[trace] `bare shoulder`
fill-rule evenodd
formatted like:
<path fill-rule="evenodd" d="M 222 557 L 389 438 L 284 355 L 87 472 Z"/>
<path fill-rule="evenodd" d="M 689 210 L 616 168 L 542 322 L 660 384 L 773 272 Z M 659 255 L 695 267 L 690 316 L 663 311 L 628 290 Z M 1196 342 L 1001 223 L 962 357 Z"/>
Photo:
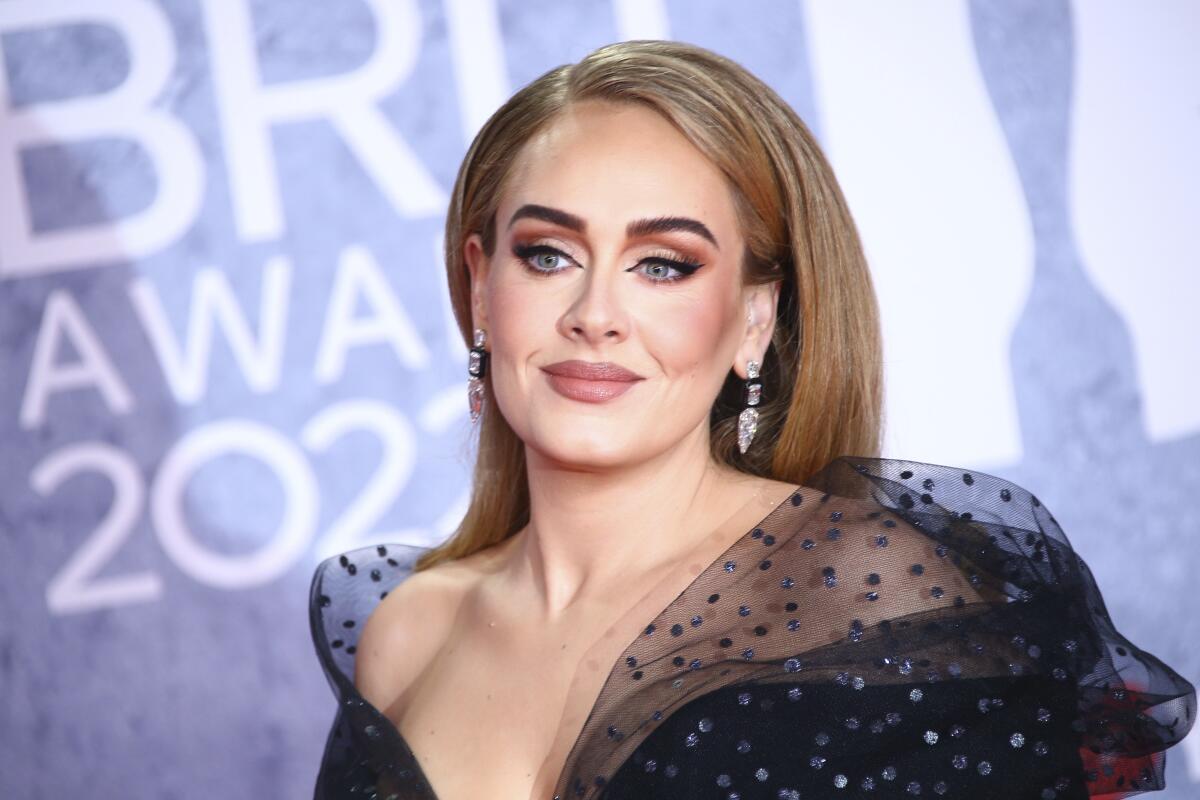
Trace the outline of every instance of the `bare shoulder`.
<path fill-rule="evenodd" d="M 760 488 L 763 494 L 770 495 L 779 499 L 783 499 L 798 490 L 804 488 L 803 485 L 784 481 L 767 478 L 760 478 Z"/>
<path fill-rule="evenodd" d="M 798 490 L 803 489 L 802 485 L 780 480 L 764 477 L 754 476 L 738 482 L 744 484 L 744 491 L 750 493 L 760 511 L 768 511 L 781 503 Z"/>
<path fill-rule="evenodd" d="M 364 624 L 357 646 L 354 681 L 357 689 L 368 702 L 385 712 L 401 698 L 404 692 L 421 674 L 445 642 L 451 630 L 460 604 L 484 574 L 497 548 L 493 547 L 459 560 L 442 563 L 408 576 L 380 602 Z"/>

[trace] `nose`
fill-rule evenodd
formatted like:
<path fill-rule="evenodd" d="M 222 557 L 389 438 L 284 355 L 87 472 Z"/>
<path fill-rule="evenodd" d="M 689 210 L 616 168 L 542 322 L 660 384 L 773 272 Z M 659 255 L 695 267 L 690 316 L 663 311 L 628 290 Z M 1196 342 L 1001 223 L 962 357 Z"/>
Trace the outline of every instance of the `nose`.
<path fill-rule="evenodd" d="M 574 300 L 559 320 L 559 332 L 567 338 L 595 345 L 622 341 L 628 335 L 628 317 L 621 298 L 621 279 L 627 276 L 617 268 L 606 269 L 595 263 L 591 268 L 583 270 L 583 278 L 580 282 Z"/>

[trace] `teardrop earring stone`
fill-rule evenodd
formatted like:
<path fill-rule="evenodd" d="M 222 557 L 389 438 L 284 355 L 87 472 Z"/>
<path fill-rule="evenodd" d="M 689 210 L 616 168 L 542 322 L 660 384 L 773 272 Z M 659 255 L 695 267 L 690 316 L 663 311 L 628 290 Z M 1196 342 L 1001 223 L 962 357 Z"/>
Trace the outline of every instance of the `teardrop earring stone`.
<path fill-rule="evenodd" d="M 472 423 L 477 422 L 481 414 L 483 402 L 483 382 L 476 378 L 469 379 L 468 391 L 468 395 L 470 416 Z"/>
<path fill-rule="evenodd" d="M 749 407 L 743 410 L 739 416 L 738 425 L 738 444 L 740 452 L 744 454 L 752 440 L 757 428 L 757 424 L 759 415 L 757 408 Z"/>

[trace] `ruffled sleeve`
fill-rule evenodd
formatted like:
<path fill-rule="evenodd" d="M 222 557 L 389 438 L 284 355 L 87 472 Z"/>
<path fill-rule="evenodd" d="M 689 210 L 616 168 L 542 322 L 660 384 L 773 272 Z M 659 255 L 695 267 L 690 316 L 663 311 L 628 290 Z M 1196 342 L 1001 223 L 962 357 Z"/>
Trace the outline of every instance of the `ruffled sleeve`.
<path fill-rule="evenodd" d="M 993 656 L 992 671 L 981 658 L 971 671 L 980 676 L 990 671 L 1048 687 L 1047 695 L 1072 697 L 1068 721 L 1058 714 L 1060 725 L 1049 726 L 1045 709 L 1039 707 L 1031 729 L 1076 732 L 1087 795 L 1132 794 L 1164 788 L 1165 750 L 1181 741 L 1194 723 L 1196 704 L 1195 687 L 1155 656 L 1137 647 L 1116 629 L 1106 609 L 1100 589 L 1084 559 L 1074 551 L 1054 516 L 1032 493 L 1010 481 L 984 473 L 945 466 L 888 459 L 838 459 L 815 482 L 824 490 L 843 495 L 868 497 L 928 537 L 938 558 L 947 558 L 986 599 L 990 612 L 971 618 L 964 635 L 1008 636 L 1007 646 Z M 1019 731 L 1000 739 L 1008 743 L 1006 755 L 1031 743 Z"/>
<path fill-rule="evenodd" d="M 1055 799 L 1122 796 L 1164 788 L 1164 750 L 1181 741 L 1194 723 L 1194 687 L 1159 659 L 1130 642 L 1114 628 L 1095 580 L 1047 508 L 1031 492 L 1003 478 L 954 467 L 893 459 L 843 457 L 835 460 L 733 546 L 649 626 L 605 685 L 564 774 L 561 797 L 845 797 L 987 797 Z"/>
<path fill-rule="evenodd" d="M 317 657 L 338 704 L 329 732 L 315 788 L 314 800 L 340 800 L 357 797 L 395 798 L 399 800 L 436 800 L 410 749 L 387 718 L 360 695 L 354 684 L 356 646 L 362 627 L 382 599 L 413 572 L 414 563 L 425 549 L 412 546 L 391 544 L 360 548 L 323 561 L 316 569 L 310 587 L 309 615 L 312 638 Z"/>

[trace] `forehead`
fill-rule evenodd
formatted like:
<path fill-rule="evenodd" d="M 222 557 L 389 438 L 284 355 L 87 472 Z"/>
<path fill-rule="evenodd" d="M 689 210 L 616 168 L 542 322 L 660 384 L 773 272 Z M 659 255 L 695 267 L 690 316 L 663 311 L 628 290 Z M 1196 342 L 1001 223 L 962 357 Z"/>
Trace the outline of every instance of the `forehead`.
<path fill-rule="evenodd" d="M 586 218 L 589 232 L 620 234 L 628 220 L 656 216 L 686 216 L 700 219 L 713 230 L 723 252 L 738 252 L 724 243 L 740 241 L 730 187 L 720 170 L 661 114 L 639 105 L 589 101 L 574 104 L 522 147 L 501 197 L 498 222 L 503 228 L 514 210 L 525 203 L 546 204 Z"/>

